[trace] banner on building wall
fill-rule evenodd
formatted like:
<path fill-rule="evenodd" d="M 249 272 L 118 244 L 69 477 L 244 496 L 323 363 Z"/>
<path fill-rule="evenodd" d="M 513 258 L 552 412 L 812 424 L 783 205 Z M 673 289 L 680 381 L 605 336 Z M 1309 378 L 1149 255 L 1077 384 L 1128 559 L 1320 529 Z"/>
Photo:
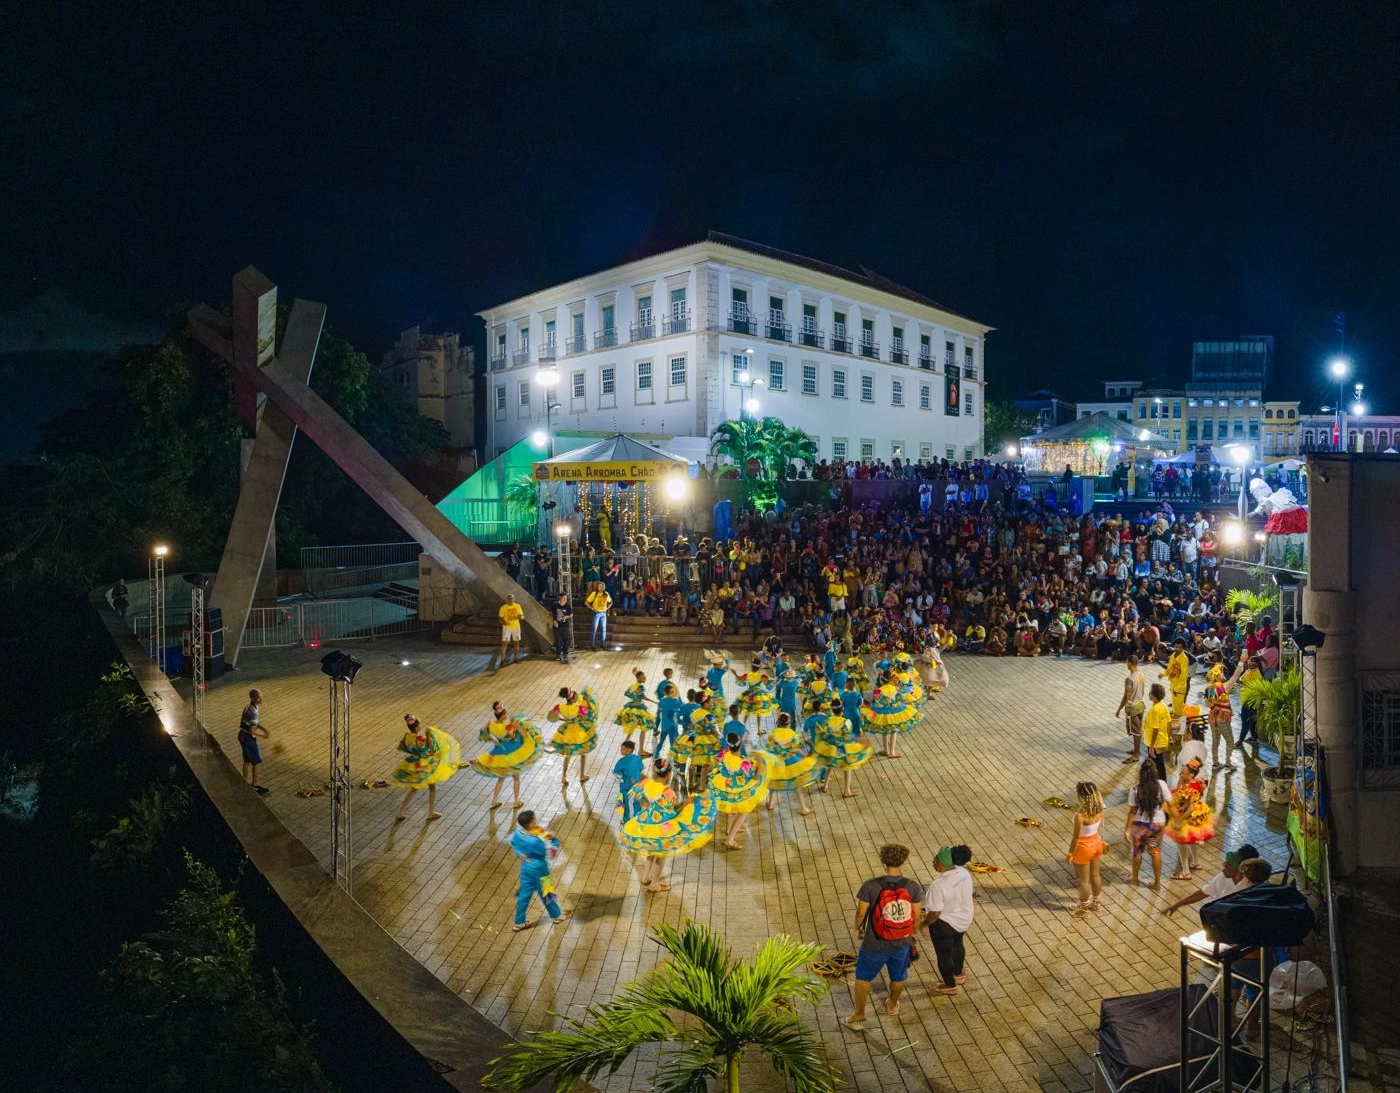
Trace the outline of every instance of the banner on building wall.
<path fill-rule="evenodd" d="M 947 364 L 945 368 L 945 415 L 950 416 L 959 416 L 961 412 L 961 368 L 954 364 Z"/>
<path fill-rule="evenodd" d="M 675 462 L 658 461 L 569 463 L 555 463 L 541 462 L 532 464 L 534 481 L 631 482 L 657 482 L 673 476 L 685 477 L 686 467 Z"/>

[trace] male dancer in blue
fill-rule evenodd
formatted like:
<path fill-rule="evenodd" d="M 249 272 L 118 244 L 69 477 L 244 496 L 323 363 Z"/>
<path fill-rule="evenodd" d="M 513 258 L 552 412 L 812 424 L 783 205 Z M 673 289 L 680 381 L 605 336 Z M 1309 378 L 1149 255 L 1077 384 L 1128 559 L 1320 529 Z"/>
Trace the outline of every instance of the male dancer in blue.
<path fill-rule="evenodd" d="M 828 642 L 827 647 L 822 659 L 822 665 L 825 674 L 829 681 L 835 673 L 837 660 L 837 643 L 833 640 Z"/>
<path fill-rule="evenodd" d="M 549 917 L 556 925 L 569 919 L 572 914 L 560 907 L 550 871 L 550 860 L 559 852 L 559 842 L 555 836 L 536 822 L 536 814 L 531 810 L 524 810 L 518 816 L 516 829 L 510 837 L 510 846 L 521 863 L 514 921 L 512 931 L 517 932 L 533 927 L 538 920 L 527 920 L 526 915 L 533 899 L 538 895 Z"/>
<path fill-rule="evenodd" d="M 727 740 L 737 735 L 739 741 L 737 749 L 742 756 L 748 757 L 747 742 L 747 724 L 739 719 L 740 710 L 738 704 L 731 704 L 728 709 L 729 719 L 723 727 L 722 734 Z"/>
<path fill-rule="evenodd" d="M 726 659 L 717 656 L 712 659 L 712 665 L 704 674 L 711 690 L 714 694 L 716 701 L 722 703 L 725 697 L 724 688 L 725 679 L 729 671 L 729 663 Z"/>
<path fill-rule="evenodd" d="M 799 682 L 796 671 L 790 668 L 783 668 L 778 676 L 778 681 L 775 687 L 775 694 L 780 713 L 787 713 L 789 717 L 789 725 L 796 725 L 799 720 L 797 714 L 797 696 L 799 688 Z"/>
<path fill-rule="evenodd" d="M 843 664 L 838 662 L 835 670 L 829 673 L 832 694 L 841 695 L 844 691 L 847 682 L 849 678 L 849 674 Z"/>
<path fill-rule="evenodd" d="M 641 780 L 643 767 L 642 760 L 636 753 L 636 744 L 630 740 L 623 740 L 620 749 L 620 757 L 614 766 L 613 773 L 619 780 L 622 811 L 622 820 L 625 824 L 631 817 L 632 807 L 631 794 L 632 788 Z"/>
<path fill-rule="evenodd" d="M 863 701 L 863 695 L 854 682 L 848 678 L 843 683 L 843 687 L 840 693 L 840 697 L 843 715 L 850 721 L 856 733 L 861 733 L 863 729 L 863 720 L 860 712 Z"/>
<path fill-rule="evenodd" d="M 656 748 L 656 755 L 660 757 L 663 745 L 674 747 L 678 731 L 679 715 L 684 706 L 678 696 L 676 685 L 668 680 L 662 684 L 658 701 L 658 732 Z"/>

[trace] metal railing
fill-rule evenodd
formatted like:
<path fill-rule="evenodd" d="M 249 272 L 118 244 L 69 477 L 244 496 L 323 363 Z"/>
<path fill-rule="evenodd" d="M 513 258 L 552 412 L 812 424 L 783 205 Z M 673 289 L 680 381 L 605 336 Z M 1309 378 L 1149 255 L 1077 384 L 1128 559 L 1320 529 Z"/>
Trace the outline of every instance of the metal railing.
<path fill-rule="evenodd" d="M 448 499 L 439 503 L 438 507 L 454 526 L 469 538 L 479 543 L 532 543 L 536 533 L 536 518 L 527 514 L 523 519 L 512 514 L 501 501 L 490 499 Z"/>
<path fill-rule="evenodd" d="M 768 340 L 787 342 L 791 341 L 791 327 L 784 322 L 774 322 L 771 318 L 766 325 L 766 336 Z"/>
<path fill-rule="evenodd" d="M 895 363 L 903 365 L 908 365 L 908 355 L 903 349 L 897 348 L 892 348 L 890 352 L 890 359 L 891 363 Z"/>
<path fill-rule="evenodd" d="M 565 339 L 564 345 L 566 354 L 576 354 L 586 352 L 587 340 L 585 335 L 576 335 Z"/>
<path fill-rule="evenodd" d="M 651 321 L 632 323 L 630 331 L 630 340 L 634 342 L 645 340 L 649 340 L 655 337 L 655 326 Z"/>
<path fill-rule="evenodd" d="M 539 352 L 539 360 L 543 362 L 555 360 L 557 355 L 557 345 L 553 342 L 547 342 L 540 347 Z"/>
<path fill-rule="evenodd" d="M 500 371 L 506 368 L 508 357 L 503 354 L 499 355 L 495 355 L 490 358 L 490 371 Z"/>
<path fill-rule="evenodd" d="M 429 624 L 419 619 L 416 600 L 386 596 L 318 601 L 305 601 L 252 609 L 243 636 L 242 648 L 317 647 L 332 641 L 365 640 L 397 634 L 420 632 L 429 628 Z"/>
<path fill-rule="evenodd" d="M 531 353 L 529 347 L 527 346 L 512 352 L 511 359 L 513 366 L 521 366 L 529 363 L 531 359 Z"/>
<path fill-rule="evenodd" d="M 803 347 L 820 348 L 824 348 L 825 337 L 823 333 L 814 328 L 812 329 L 803 329 L 799 335 L 799 342 Z"/>
<path fill-rule="evenodd" d="M 757 333 L 758 322 L 748 313 L 731 313 L 728 319 L 728 328 L 730 332 L 753 336 Z"/>
<path fill-rule="evenodd" d="M 689 332 L 690 326 L 690 313 L 688 308 L 673 312 L 671 317 L 663 322 L 663 335 L 671 335 Z"/>
<path fill-rule="evenodd" d="M 860 345 L 860 356 L 873 359 L 879 359 L 879 343 L 872 340 L 867 341 L 863 340 Z"/>
<path fill-rule="evenodd" d="M 833 352 L 847 353 L 851 353 L 852 347 L 849 337 L 843 334 L 833 334 L 831 341 L 831 348 Z"/>
<path fill-rule="evenodd" d="M 617 332 L 615 328 L 610 328 L 595 333 L 594 338 L 594 349 L 613 347 L 617 345 Z"/>
<path fill-rule="evenodd" d="M 918 359 L 918 364 L 921 369 L 930 371 L 934 370 L 934 364 L 931 355 L 927 353 L 921 353 Z"/>
<path fill-rule="evenodd" d="M 418 557 L 423 551 L 421 545 L 411 541 L 303 547 L 300 552 L 300 562 L 302 570 L 358 568 L 392 565 L 409 562 L 417 562 Z"/>

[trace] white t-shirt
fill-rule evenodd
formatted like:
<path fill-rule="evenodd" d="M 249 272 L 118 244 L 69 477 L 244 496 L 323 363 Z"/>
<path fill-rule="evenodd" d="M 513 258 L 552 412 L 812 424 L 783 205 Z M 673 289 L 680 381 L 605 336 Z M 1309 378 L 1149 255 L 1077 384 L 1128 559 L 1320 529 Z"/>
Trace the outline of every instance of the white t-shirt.
<path fill-rule="evenodd" d="M 1242 882 L 1230 880 L 1223 871 L 1213 877 L 1202 886 L 1202 890 L 1205 894 L 1208 900 L 1219 899 L 1243 888 Z"/>
<path fill-rule="evenodd" d="M 1137 786 L 1135 785 L 1129 788 L 1128 799 L 1128 806 L 1134 813 L 1134 820 L 1147 822 L 1147 818 L 1137 810 L 1136 804 L 1137 796 Z M 1152 817 L 1150 822 L 1160 825 L 1166 823 L 1166 816 L 1164 808 L 1160 804 Z M 1159 779 L 1159 785 L 1164 803 L 1171 798 L 1171 792 L 1166 782 Z"/>
<path fill-rule="evenodd" d="M 1178 767 L 1183 768 L 1193 758 L 1198 759 L 1204 767 L 1206 756 L 1206 749 L 1203 741 L 1189 739 L 1180 746 L 1178 758 Z"/>
<path fill-rule="evenodd" d="M 959 932 L 966 932 L 972 923 L 974 914 L 972 876 L 966 868 L 960 866 L 946 871 L 937 873 L 927 888 L 924 907 L 927 912 L 940 912 L 940 919 Z"/>

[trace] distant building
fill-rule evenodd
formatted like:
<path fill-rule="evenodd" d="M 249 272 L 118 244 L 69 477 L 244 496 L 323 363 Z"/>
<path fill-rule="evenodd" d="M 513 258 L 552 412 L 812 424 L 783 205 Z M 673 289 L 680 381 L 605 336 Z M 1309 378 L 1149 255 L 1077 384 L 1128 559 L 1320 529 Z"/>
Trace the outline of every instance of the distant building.
<path fill-rule="evenodd" d="M 1369 414 L 1360 416 L 1347 415 L 1347 451 L 1383 452 L 1389 448 L 1400 449 L 1400 415 L 1382 415 Z M 1337 450 L 1336 435 L 1337 418 L 1335 413 L 1317 413 L 1299 416 L 1297 429 L 1299 449 L 1304 452 L 1328 452 Z"/>
<path fill-rule="evenodd" d="M 1272 400 L 1264 402 L 1264 414 L 1260 430 L 1259 454 L 1262 460 L 1296 457 L 1300 454 L 1299 402 L 1295 401 L 1277 401 Z"/>
<path fill-rule="evenodd" d="M 1257 450 L 1260 443 L 1264 391 L 1273 376 L 1274 339 L 1268 335 L 1245 335 L 1232 342 L 1193 342 L 1191 379 L 1184 388 L 1137 390 L 1133 396 L 1133 424 L 1151 430 L 1181 451 L 1200 446 L 1243 444 Z"/>
<path fill-rule="evenodd" d="M 1091 416 L 1096 413 L 1103 413 L 1120 421 L 1131 422 L 1133 414 L 1133 398 L 1138 389 L 1142 387 L 1142 382 L 1137 380 L 1103 380 L 1104 400 L 1095 402 L 1080 401 L 1076 403 L 1077 417 L 1082 418 Z"/>
<path fill-rule="evenodd" d="M 475 359 L 473 347 L 461 344 L 459 333 L 424 334 L 415 326 L 403 331 L 394 347 L 381 362 L 381 368 L 408 397 L 415 400 L 420 414 L 443 424 L 453 449 L 466 449 L 475 447 L 474 412 Z"/>
<path fill-rule="evenodd" d="M 819 459 L 969 459 L 982 454 L 986 340 L 992 328 L 868 270 L 855 271 L 714 232 L 699 242 L 556 285 L 482 311 L 488 350 L 485 454 L 489 459 L 548 426 L 572 430 L 708 437 L 720 423 L 749 413 L 779 418 L 816 438 Z"/>
<path fill-rule="evenodd" d="M 1028 414 L 1034 415 L 1037 421 L 1036 432 L 1072 422 L 1076 417 L 1076 404 L 1060 397 L 1056 392 L 1042 389 L 1031 393 L 1031 398 L 1013 401 L 1014 408 Z"/>

